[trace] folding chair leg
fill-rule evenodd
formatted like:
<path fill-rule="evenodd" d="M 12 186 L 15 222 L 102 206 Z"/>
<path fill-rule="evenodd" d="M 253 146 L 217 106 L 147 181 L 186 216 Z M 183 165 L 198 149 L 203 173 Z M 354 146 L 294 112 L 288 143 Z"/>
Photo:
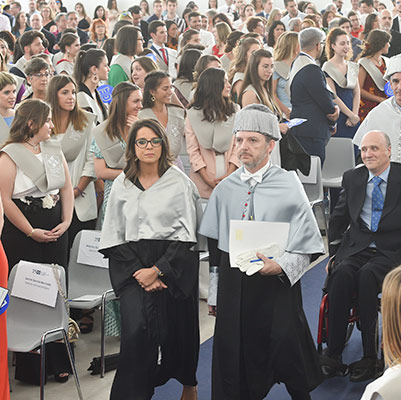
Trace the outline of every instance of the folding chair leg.
<path fill-rule="evenodd" d="M 69 359 L 73 374 L 78 394 L 80 400 L 83 400 L 83 396 L 82 393 L 78 376 L 75 365 L 75 361 L 73 357 L 71 346 L 68 340 L 67 335 L 65 330 L 63 328 L 62 332 L 64 341 L 67 351 Z"/>
<path fill-rule="evenodd" d="M 45 342 L 47 335 L 55 333 L 62 333 L 64 343 L 66 347 L 68 355 L 76 386 L 78 394 L 80 400 L 84 400 L 82 393 L 78 377 L 72 352 L 67 336 L 66 331 L 62 328 L 57 328 L 44 333 L 41 339 L 41 359 L 40 382 L 40 400 L 44 400 L 44 390 L 46 374 L 45 365 Z"/>

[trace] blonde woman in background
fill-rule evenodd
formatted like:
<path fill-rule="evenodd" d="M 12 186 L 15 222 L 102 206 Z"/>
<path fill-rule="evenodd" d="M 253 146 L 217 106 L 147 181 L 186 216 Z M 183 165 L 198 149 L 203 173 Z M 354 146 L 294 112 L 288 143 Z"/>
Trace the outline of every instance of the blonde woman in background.
<path fill-rule="evenodd" d="M 291 64 L 300 52 L 300 48 L 298 36 L 298 33 L 294 32 L 285 32 L 278 39 L 274 54 L 273 92 L 273 97 L 275 101 L 284 115 L 289 118 L 291 107 L 289 88 L 287 88 Z"/>
<path fill-rule="evenodd" d="M 213 33 L 215 37 L 216 44 L 206 49 L 205 54 L 212 54 L 220 58 L 224 55 L 224 50 L 226 46 L 228 38 L 231 32 L 231 28 L 227 23 L 223 22 L 218 22 L 213 29 Z"/>
<path fill-rule="evenodd" d="M 383 328 L 383 349 L 385 362 L 388 367 L 382 376 L 371 383 L 367 386 L 361 400 L 399 400 L 401 391 L 401 265 L 390 272 L 388 274 L 384 280 L 383 284 L 381 306 L 382 310 Z"/>

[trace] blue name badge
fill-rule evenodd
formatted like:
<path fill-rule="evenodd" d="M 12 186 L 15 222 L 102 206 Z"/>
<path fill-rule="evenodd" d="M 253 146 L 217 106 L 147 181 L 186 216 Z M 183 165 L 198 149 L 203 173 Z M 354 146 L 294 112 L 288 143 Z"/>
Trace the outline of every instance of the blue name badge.
<path fill-rule="evenodd" d="M 395 94 L 394 93 L 391 87 L 390 82 L 387 82 L 384 87 L 384 93 L 385 93 L 387 97 L 391 97 Z"/>
<path fill-rule="evenodd" d="M 110 85 L 105 84 L 97 88 L 97 90 L 102 100 L 102 102 L 106 104 L 110 104 L 112 100 L 112 95 L 113 87 Z"/>
<path fill-rule="evenodd" d="M 8 293 L 2 304 L 0 308 L 0 315 L 4 313 L 8 307 L 9 303 L 9 295 Z"/>
<path fill-rule="evenodd" d="M 150 58 L 156 63 L 157 63 L 157 59 L 154 53 L 153 52 L 151 53 L 146 54 L 146 57 Z"/>

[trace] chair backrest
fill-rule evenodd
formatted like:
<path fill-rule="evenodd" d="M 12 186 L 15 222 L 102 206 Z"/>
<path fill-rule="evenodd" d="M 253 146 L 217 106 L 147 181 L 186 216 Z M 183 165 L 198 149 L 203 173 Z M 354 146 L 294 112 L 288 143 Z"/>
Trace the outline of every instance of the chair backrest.
<path fill-rule="evenodd" d="M 322 178 L 322 174 L 320 158 L 316 156 L 311 156 L 311 164 L 316 162 L 316 183 L 307 183 L 303 182 L 303 185 L 308 198 L 311 203 L 320 202 L 318 201 L 323 201 L 324 196 Z"/>
<path fill-rule="evenodd" d="M 354 146 L 351 138 L 331 137 L 326 147 L 326 156 L 324 164 L 322 169 L 322 173 L 323 179 L 330 179 L 340 177 L 347 171 L 355 167 L 355 159 Z"/>
<path fill-rule="evenodd" d="M 71 299 L 86 295 L 97 295 L 101 296 L 104 292 L 112 288 L 110 280 L 108 268 L 104 268 L 83 264 L 77 262 L 78 252 L 81 239 L 81 231 L 76 236 L 74 240 L 70 255 L 68 275 L 69 275 L 69 285 L 68 298 Z"/>
<path fill-rule="evenodd" d="M 57 328 L 64 328 L 67 332 L 69 318 L 66 309 L 64 299 L 58 291 L 55 308 L 38 303 L 13 296 L 12 289 L 14 285 L 15 277 L 19 264 L 17 264 L 12 269 L 10 273 L 8 285 L 11 294 L 10 299 L 9 306 L 7 310 L 7 329 L 8 333 L 9 349 L 18 350 L 13 346 L 23 347 L 23 343 L 35 343 L 40 344 L 41 333 Z M 63 267 L 57 266 L 59 271 L 61 288 L 66 292 L 66 288 L 65 271 Z M 62 337 L 58 334 L 49 337 L 47 341 L 55 340 Z M 39 331 L 39 337 L 32 337 L 32 335 L 38 335 Z"/>

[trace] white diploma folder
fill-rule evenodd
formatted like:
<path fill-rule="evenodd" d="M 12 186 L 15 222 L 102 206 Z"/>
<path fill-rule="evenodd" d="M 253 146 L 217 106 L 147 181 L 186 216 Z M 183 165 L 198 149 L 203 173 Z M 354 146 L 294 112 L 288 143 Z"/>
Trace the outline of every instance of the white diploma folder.
<path fill-rule="evenodd" d="M 255 251 L 255 259 L 257 259 L 256 252 L 260 249 L 274 245 L 278 246 L 280 257 L 284 252 L 287 244 L 289 231 L 289 223 L 260 221 L 240 220 L 230 220 L 230 231 L 229 248 L 230 264 L 232 268 L 239 268 L 237 261 L 237 257 L 241 254 L 251 251 Z M 262 267 L 255 268 L 247 272 L 248 276 L 259 271 Z"/>

